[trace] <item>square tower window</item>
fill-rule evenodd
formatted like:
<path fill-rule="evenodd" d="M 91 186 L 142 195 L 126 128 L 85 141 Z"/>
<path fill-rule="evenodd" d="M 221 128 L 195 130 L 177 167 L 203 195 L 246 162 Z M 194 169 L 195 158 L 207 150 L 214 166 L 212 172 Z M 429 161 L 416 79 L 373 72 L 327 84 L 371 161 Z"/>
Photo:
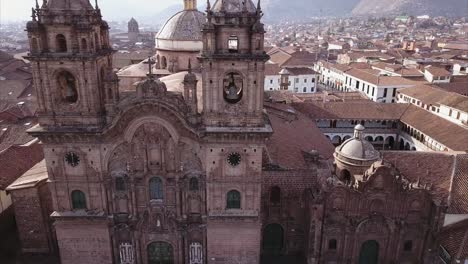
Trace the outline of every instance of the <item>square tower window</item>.
<path fill-rule="evenodd" d="M 234 53 L 238 52 L 238 50 L 239 40 L 237 36 L 230 36 L 228 40 L 228 46 L 229 52 Z"/>

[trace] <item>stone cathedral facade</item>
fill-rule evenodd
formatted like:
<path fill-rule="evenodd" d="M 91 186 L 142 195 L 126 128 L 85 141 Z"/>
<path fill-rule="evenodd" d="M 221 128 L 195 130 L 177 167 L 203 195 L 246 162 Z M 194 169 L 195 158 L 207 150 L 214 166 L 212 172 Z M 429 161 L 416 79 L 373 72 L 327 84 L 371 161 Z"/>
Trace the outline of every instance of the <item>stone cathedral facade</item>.
<path fill-rule="evenodd" d="M 328 142 L 322 134 L 313 138 L 295 137 L 295 133 L 309 133 L 308 120 L 301 114 L 283 105 L 264 104 L 264 63 L 269 59 L 264 50 L 264 31 L 260 1 L 256 6 L 249 0 L 219 0 L 207 6 L 206 21 L 202 29 L 203 48 L 198 57 L 201 73 L 188 71 L 180 82 L 180 90 L 171 89 L 152 74 L 152 61 L 149 61 L 148 78 L 136 84 L 134 91 L 119 92 L 119 81 L 112 69 L 112 50 L 109 40 L 109 26 L 102 18 L 98 5 L 92 6 L 88 0 L 44 0 L 42 6 L 37 5 L 27 26 L 31 50 L 30 57 L 39 107 L 39 125 L 29 132 L 41 140 L 45 154 L 53 212 L 50 217 L 53 223 L 54 239 L 47 247 L 59 254 L 62 264 L 183 264 L 244 264 L 271 263 L 289 256 L 297 257 L 282 263 L 413 263 L 430 258 L 428 249 L 434 247 L 434 235 L 439 229 L 446 197 L 434 197 L 431 189 L 415 172 L 401 173 L 402 165 L 385 161 L 364 138 L 363 126 L 356 127 L 356 135 L 337 148 L 333 157 L 333 147 L 313 145 L 321 140 Z M 196 9 L 196 0 L 184 0 L 185 5 Z"/>
<path fill-rule="evenodd" d="M 203 31 L 205 45 L 199 59 L 203 65 L 202 112 L 198 112 L 197 79 L 193 72 L 185 75 L 183 96 L 167 90 L 165 84 L 149 75 L 147 80 L 138 83 L 135 93 L 119 95 L 117 77 L 112 71 L 112 50 L 109 44 L 109 27 L 101 17 L 100 10 L 90 5 L 88 1 L 50 0 L 33 13 L 33 20 L 27 25 L 31 46 L 31 59 L 34 70 L 34 83 L 38 93 L 40 127 L 30 132 L 43 141 L 54 208 L 53 219 L 62 263 L 226 263 L 258 263 L 261 237 L 260 207 L 262 152 L 265 140 L 272 131 L 265 118 L 263 110 L 263 98 L 264 62 L 268 59 L 263 50 L 263 26 L 260 21 L 261 13 L 249 0 L 246 5 L 223 5 L 223 1 L 215 2 Z"/>

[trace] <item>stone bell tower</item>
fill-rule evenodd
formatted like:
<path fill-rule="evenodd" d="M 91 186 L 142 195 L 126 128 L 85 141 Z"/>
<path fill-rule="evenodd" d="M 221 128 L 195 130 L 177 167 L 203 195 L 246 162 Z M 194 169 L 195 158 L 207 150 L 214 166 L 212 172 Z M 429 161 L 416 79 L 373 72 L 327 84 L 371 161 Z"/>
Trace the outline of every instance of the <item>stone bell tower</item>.
<path fill-rule="evenodd" d="M 94 8 L 87 0 L 44 0 L 41 7 L 36 1 L 36 7 L 32 11 L 32 21 L 28 22 L 27 29 L 30 46 L 30 54 L 28 58 L 32 62 L 34 85 L 36 89 L 39 107 L 39 122 L 42 127 L 70 127 L 85 126 L 89 128 L 95 128 L 103 126 L 105 118 L 106 108 L 113 105 L 118 95 L 118 86 L 107 83 L 107 78 L 111 71 L 113 51 L 109 43 L 109 28 L 107 23 L 103 21 L 98 7 Z"/>
<path fill-rule="evenodd" d="M 48 181 L 54 213 L 52 215 L 57 242 L 60 253 L 61 263 L 76 264 L 84 263 L 93 264 L 113 264 L 113 256 L 107 215 L 108 209 L 107 199 L 105 190 L 110 181 L 104 180 L 100 164 L 102 159 L 101 151 L 105 151 L 105 147 L 101 148 L 102 132 L 114 117 L 114 108 L 118 101 L 118 79 L 112 71 L 112 51 L 109 41 L 109 28 L 107 22 L 103 21 L 97 3 L 94 8 L 87 0 L 43 0 L 42 5 L 36 4 L 32 11 L 32 20 L 27 23 L 27 29 L 30 46 L 29 58 L 33 71 L 33 80 L 37 96 L 39 125 L 28 131 L 31 135 L 39 138 L 43 145 L 48 174 Z"/>
<path fill-rule="evenodd" d="M 265 140 L 271 134 L 271 127 L 266 124 L 263 109 L 264 64 L 268 58 L 263 48 L 264 38 L 264 27 L 260 20 L 262 15 L 260 5 L 256 6 L 249 0 L 217 0 L 211 9 L 209 0 L 207 8 L 207 21 L 203 28 L 203 49 L 200 56 L 203 82 L 203 106 L 202 119 L 206 128 L 205 139 L 207 187 L 207 207 L 208 211 L 207 230 L 207 263 L 233 263 L 258 264 L 260 259 L 261 230 L 260 207 L 262 156 Z"/>

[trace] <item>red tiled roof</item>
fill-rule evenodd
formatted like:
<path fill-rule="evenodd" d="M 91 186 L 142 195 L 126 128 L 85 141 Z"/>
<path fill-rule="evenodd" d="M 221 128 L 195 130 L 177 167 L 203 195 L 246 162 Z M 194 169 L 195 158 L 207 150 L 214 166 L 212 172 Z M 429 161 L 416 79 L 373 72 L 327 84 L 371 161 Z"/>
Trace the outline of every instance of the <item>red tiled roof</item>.
<path fill-rule="evenodd" d="M 442 84 L 442 83 L 435 85 L 439 88 L 445 90 L 449 92 L 454 92 L 463 95 L 468 96 L 468 78 L 465 78 L 465 80 L 461 80 L 455 77 L 453 77 L 453 79 L 451 83 L 446 83 Z M 461 81 L 456 81 L 459 80 Z"/>
<path fill-rule="evenodd" d="M 12 183 L 31 168 L 37 163 L 44 159 L 44 156 L 42 147 L 39 143 L 35 143 L 29 146 L 12 146 L 5 150 L 0 153 L 0 190 L 4 190 Z"/>
<path fill-rule="evenodd" d="M 303 75 L 313 75 L 317 73 L 313 70 L 309 68 L 305 67 L 299 67 L 297 68 L 286 68 L 291 74 L 292 76 Z"/>
<path fill-rule="evenodd" d="M 311 53 L 307 51 L 296 51 L 290 55 L 290 58 L 284 62 L 280 64 L 282 68 L 283 67 L 312 67 L 316 61 L 317 57 L 315 53 Z"/>
<path fill-rule="evenodd" d="M 0 122 L 0 151 L 4 150 L 14 145 L 20 145 L 25 144 L 33 140 L 33 137 L 26 133 L 27 130 L 37 124 L 37 120 L 34 118 L 25 118 L 27 119 L 22 119 L 14 123 L 8 123 Z"/>
<path fill-rule="evenodd" d="M 443 229 L 440 233 L 437 238 L 439 242 L 448 252 L 453 259 L 462 259 L 460 260 L 468 259 L 468 219 L 463 221 L 443 228 Z"/>
<path fill-rule="evenodd" d="M 406 112 L 405 112 L 400 120 L 425 134 L 454 151 L 468 151 L 468 130 L 432 113 L 411 104 Z"/>
<path fill-rule="evenodd" d="M 366 100 L 367 101 L 335 102 L 328 102 L 324 104 L 320 102 L 308 103 L 300 103 L 292 104 L 295 108 L 314 120 L 323 119 L 335 119 L 358 120 L 399 120 L 400 118 L 409 106 L 408 104 L 382 104 Z"/>
<path fill-rule="evenodd" d="M 446 213 L 453 214 L 468 214 L 468 154 L 462 155 L 457 155 L 455 172 L 453 179 L 450 201 L 449 207 Z"/>
<path fill-rule="evenodd" d="M 433 196 L 433 198 L 443 204 L 448 204 L 448 200 L 453 173 L 453 169 L 455 165 L 455 155 L 439 152 L 426 152 L 404 151 L 386 151 L 382 152 L 384 160 L 394 165 L 401 173 L 406 178 L 411 182 L 415 182 L 419 181 L 422 186 L 427 185 L 432 186 L 430 191 Z"/>
<path fill-rule="evenodd" d="M 267 143 L 267 153 L 271 162 L 285 169 L 295 169 L 306 168 L 306 164 L 304 158 L 304 152 L 308 153 L 313 150 L 317 150 L 321 156 L 327 159 L 332 157 L 334 151 L 334 147 L 318 128 L 315 123 L 304 115 L 298 112 L 288 105 L 284 104 L 276 104 L 266 103 L 265 105 L 269 115 L 270 121 L 274 131 L 272 136 Z"/>
<path fill-rule="evenodd" d="M 281 69 L 277 63 L 266 63 L 265 66 L 265 74 L 266 76 L 279 75 L 279 73 L 281 70 Z"/>
<path fill-rule="evenodd" d="M 442 77 L 447 77 L 451 75 L 448 71 L 442 68 L 440 68 L 432 66 L 429 66 L 424 69 L 433 75 L 433 76 Z"/>

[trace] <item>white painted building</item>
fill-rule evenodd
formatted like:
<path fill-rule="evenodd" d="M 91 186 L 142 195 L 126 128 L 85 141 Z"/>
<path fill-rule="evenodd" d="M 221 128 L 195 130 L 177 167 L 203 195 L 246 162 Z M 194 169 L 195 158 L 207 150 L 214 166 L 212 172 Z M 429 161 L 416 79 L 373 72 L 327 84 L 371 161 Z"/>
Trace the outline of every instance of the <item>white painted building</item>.
<path fill-rule="evenodd" d="M 425 68 L 424 75 L 425 79 L 430 83 L 450 83 L 450 79 L 451 75 L 447 70 L 440 68 L 439 68 L 432 66 L 428 66 Z"/>
<path fill-rule="evenodd" d="M 414 81 L 396 76 L 381 76 L 379 72 L 380 71 L 372 70 L 351 69 L 344 74 L 346 78 L 344 87 L 344 91 L 358 91 L 360 92 L 371 100 L 376 102 L 387 103 L 394 103 L 397 101 L 396 94 L 397 90 L 401 88 L 405 88 L 417 85 L 419 82 Z"/>
<path fill-rule="evenodd" d="M 468 97 L 455 93 L 436 88 L 426 85 L 421 85 L 409 88 L 398 91 L 398 103 L 409 103 L 424 109 L 449 121 L 455 124 L 468 128 L 468 109 L 466 105 L 468 101 Z"/>
<path fill-rule="evenodd" d="M 287 68 L 281 69 L 277 64 L 273 64 L 267 63 L 265 71 L 265 78 L 264 91 L 273 91 L 281 89 L 281 76 L 280 72 L 283 71 L 287 74 L 288 86 L 288 91 L 296 93 L 313 93 L 317 92 L 317 86 L 318 74 L 313 70 L 309 68 L 302 67 L 296 68 Z"/>

